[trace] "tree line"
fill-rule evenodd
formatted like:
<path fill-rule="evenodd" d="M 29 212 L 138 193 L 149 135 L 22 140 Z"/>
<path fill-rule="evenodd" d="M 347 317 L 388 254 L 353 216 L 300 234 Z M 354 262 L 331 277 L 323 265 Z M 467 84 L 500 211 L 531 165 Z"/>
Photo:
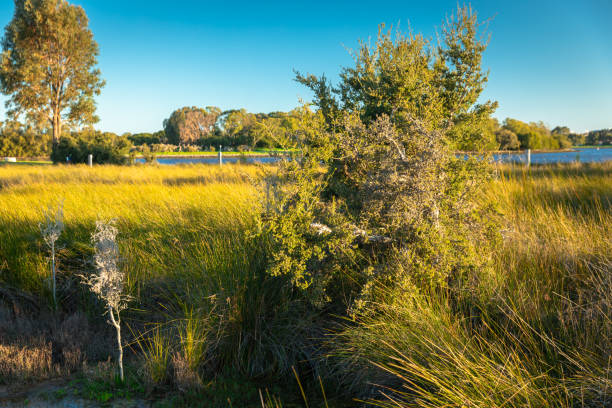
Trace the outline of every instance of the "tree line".
<path fill-rule="evenodd" d="M 112 163 L 128 162 L 130 153 L 185 151 L 213 151 L 219 148 L 242 151 L 259 149 L 292 147 L 298 144 L 301 134 L 300 123 L 303 113 L 299 108 L 288 112 L 254 113 L 241 109 L 223 111 L 215 107 L 200 108 L 194 107 L 183 107 L 173 112 L 163 123 L 163 128 L 155 132 L 129 133 L 118 134 L 96 130 L 91 127 L 75 130 L 64 129 L 55 148 L 52 143 L 53 133 L 16 121 L 0 122 L 0 157 L 22 157 L 41 158 L 50 157 L 56 161 L 85 162 L 88 153 L 105 152 L 99 156 L 103 163 L 106 157 L 112 157 Z M 462 151 L 544 149 L 553 150 L 587 145 L 592 146 L 612 145 L 612 129 L 595 130 L 584 133 L 572 133 L 568 127 L 560 126 L 550 129 L 540 121 L 529 123 L 507 117 L 501 124 L 497 119 L 491 119 L 481 130 L 483 136 L 480 143 L 456 143 L 454 149 Z"/>
<path fill-rule="evenodd" d="M 243 109 L 234 109 L 223 111 L 219 107 L 209 106 L 204 108 L 192 107 L 185 107 L 175 110 L 168 119 L 163 120 L 163 129 L 153 133 L 126 134 L 127 138 L 131 140 L 134 145 L 142 145 L 147 144 L 151 147 L 157 144 L 168 144 L 182 148 L 186 146 L 196 146 L 206 149 L 215 148 L 220 145 L 226 147 L 250 149 L 283 147 L 289 141 L 296 140 L 298 129 L 298 119 L 301 114 L 300 109 L 295 109 L 289 112 L 251 113 Z"/>

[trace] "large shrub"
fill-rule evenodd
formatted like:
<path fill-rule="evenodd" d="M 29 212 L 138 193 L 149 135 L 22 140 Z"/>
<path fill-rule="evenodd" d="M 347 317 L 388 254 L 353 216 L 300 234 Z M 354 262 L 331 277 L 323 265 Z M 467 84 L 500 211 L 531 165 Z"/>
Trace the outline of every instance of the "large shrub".
<path fill-rule="evenodd" d="M 131 142 L 127 139 L 111 133 L 104 133 L 97 131 L 87 131 L 68 135 L 62 136 L 57 146 L 54 146 L 51 156 L 52 161 L 56 163 L 86 163 L 89 154 L 93 154 L 93 162 L 97 164 L 126 164 L 129 160 L 128 155 L 132 146 Z"/>
<path fill-rule="evenodd" d="M 518 150 L 520 147 L 520 143 L 518 138 L 516 134 L 510 130 L 504 128 L 500 128 L 496 133 L 496 140 L 499 146 L 499 150 Z"/>
<path fill-rule="evenodd" d="M 448 21 L 443 31 L 443 46 L 434 50 L 422 36 L 382 32 L 373 48 L 364 44 L 355 55 L 355 66 L 342 71 L 340 84 L 334 88 L 323 78 L 298 75 L 298 80 L 313 89 L 318 112 L 302 117 L 303 141 L 299 156 L 282 164 L 279 173 L 269 180 L 266 211 L 267 227 L 272 242 L 270 274 L 289 276 L 297 287 L 309 291 L 311 299 L 317 303 L 331 301 L 349 308 L 363 310 L 368 301 L 377 297 L 377 288 L 382 284 L 401 290 L 445 289 L 460 290 L 465 283 L 478 279 L 490 270 L 491 248 L 498 240 L 494 211 L 477 204 L 476 196 L 490 174 L 487 160 L 482 158 L 457 159 L 452 151 L 460 144 L 478 145 L 496 103 L 476 104 L 486 80 L 479 61 L 487 43 L 479 36 L 479 23 L 471 10 L 464 8 Z"/>

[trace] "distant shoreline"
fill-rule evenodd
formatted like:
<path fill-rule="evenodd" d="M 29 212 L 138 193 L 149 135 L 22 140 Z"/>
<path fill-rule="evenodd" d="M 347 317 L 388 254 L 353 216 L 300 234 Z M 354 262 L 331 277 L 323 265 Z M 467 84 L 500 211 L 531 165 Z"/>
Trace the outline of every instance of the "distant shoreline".
<path fill-rule="evenodd" d="M 591 145 L 587 146 L 573 146 L 572 148 L 560 149 L 531 149 L 531 153 L 558 153 L 579 152 L 578 148 L 579 149 L 598 149 L 600 148 L 605 149 L 612 148 L 612 145 L 594 146 Z M 526 154 L 528 150 L 497 150 L 493 151 L 457 151 L 456 154 L 476 154 L 480 153 L 503 154 Z"/>
<path fill-rule="evenodd" d="M 171 158 L 200 158 L 205 157 L 214 158 L 218 157 L 218 152 L 192 152 L 194 153 L 169 154 L 163 153 L 155 154 L 155 158 L 162 158 L 166 159 Z M 261 152 L 262 153 L 254 152 L 243 153 L 237 152 L 222 152 L 223 157 L 239 157 L 252 158 L 256 157 L 260 158 L 264 157 L 285 156 L 289 154 L 289 152 L 279 152 L 275 153 Z M 144 158 L 144 155 L 137 155 L 136 158 Z"/>
<path fill-rule="evenodd" d="M 154 153 L 156 159 L 174 159 L 183 158 L 187 159 L 202 158 L 217 158 L 218 152 L 205 151 L 203 152 L 164 152 Z M 282 156 L 288 155 L 291 151 L 280 151 L 262 152 L 252 151 L 243 153 L 234 151 L 223 152 L 223 157 L 228 158 L 242 157 L 247 158 L 260 158 Z M 571 148 L 553 150 L 545 149 L 531 150 L 532 153 L 563 153 L 574 152 L 579 153 L 579 149 L 612 149 L 612 145 L 590 146 L 575 146 Z M 526 154 L 526 150 L 498 150 L 494 151 L 458 151 L 454 154 L 481 154 L 485 153 L 496 154 Z M 16 157 L 18 161 L 39 162 L 45 163 L 50 162 L 49 157 Z M 143 159 L 144 155 L 136 155 L 136 159 Z M 0 163 L 4 163 L 4 157 L 0 157 Z"/>

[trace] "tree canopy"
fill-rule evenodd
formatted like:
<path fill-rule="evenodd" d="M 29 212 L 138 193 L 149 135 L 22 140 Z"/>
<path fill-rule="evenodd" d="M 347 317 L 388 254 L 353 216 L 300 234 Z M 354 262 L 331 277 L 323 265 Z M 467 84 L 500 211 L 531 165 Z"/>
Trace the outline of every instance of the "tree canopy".
<path fill-rule="evenodd" d="M 481 140 L 485 135 L 490 115 L 495 109 L 498 103 L 489 101 L 478 105 L 477 101 L 487 81 L 488 73 L 482 70 L 482 53 L 488 44 L 488 39 L 474 13 L 467 6 L 448 19 L 443 27 L 440 42 L 436 45 L 419 34 L 395 32 L 380 25 L 378 39 L 374 46 L 362 43 L 358 51 L 353 54 L 355 65 L 342 69 L 340 85 L 333 87 L 325 77 L 297 74 L 297 80 L 311 89 L 315 95 L 314 104 L 318 106 L 330 125 L 337 119 L 339 112 L 357 112 L 366 124 L 372 122 L 382 114 L 390 115 L 395 124 L 417 123 L 425 129 L 442 131 L 448 145 L 459 150 L 485 149 L 488 142 Z"/>
<path fill-rule="evenodd" d="M 104 83 L 97 65 L 98 46 L 88 25 L 88 19 L 82 7 L 69 4 L 66 0 L 15 0 L 15 10 L 13 18 L 6 27 L 2 43 L 3 50 L 0 62 L 0 86 L 3 93 L 9 96 L 7 103 L 8 114 L 16 119 L 24 114 L 27 121 L 43 128 L 51 127 L 54 144 L 59 141 L 63 123 L 73 126 L 98 122 L 94 97 L 99 94 Z"/>
<path fill-rule="evenodd" d="M 50 152 L 50 136 L 47 134 L 41 134 L 31 127 L 27 126 L 15 121 L 8 121 L 4 123 L 0 123 L 0 157 L 12 156 L 13 157 L 42 157 L 47 156 Z"/>
<path fill-rule="evenodd" d="M 211 134 L 214 130 L 217 119 L 222 112 L 219 108 L 212 106 L 208 106 L 205 108 L 189 107 L 185 107 L 175 110 L 168 119 L 164 120 L 164 127 L 165 135 L 169 143 L 181 145 L 197 143 L 201 139 Z"/>
<path fill-rule="evenodd" d="M 589 145 L 612 145 L 612 129 L 602 129 L 600 130 L 590 131 L 586 136 L 585 143 Z"/>
<path fill-rule="evenodd" d="M 561 131 L 562 127 L 558 127 L 552 132 L 541 122 L 526 123 L 516 119 L 508 118 L 504 121 L 503 128 L 510 131 L 516 135 L 520 143 L 520 148 L 525 149 L 559 149 L 571 147 L 572 143 L 569 138 L 569 132 Z"/>

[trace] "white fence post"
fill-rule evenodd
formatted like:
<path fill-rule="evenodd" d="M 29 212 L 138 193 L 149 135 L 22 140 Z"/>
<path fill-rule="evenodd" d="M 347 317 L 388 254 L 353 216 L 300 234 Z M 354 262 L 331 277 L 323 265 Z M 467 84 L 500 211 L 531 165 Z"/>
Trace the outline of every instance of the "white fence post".
<path fill-rule="evenodd" d="M 527 167 L 530 167 L 531 161 L 531 149 L 527 149 L 527 159 L 526 163 Z"/>
<path fill-rule="evenodd" d="M 89 154 L 87 160 L 89 168 L 90 167 L 92 167 L 93 163 L 93 155 L 91 154 Z"/>
<path fill-rule="evenodd" d="M 218 155 L 218 161 L 220 166 L 222 166 L 223 162 L 222 153 L 222 146 L 219 146 Z"/>

